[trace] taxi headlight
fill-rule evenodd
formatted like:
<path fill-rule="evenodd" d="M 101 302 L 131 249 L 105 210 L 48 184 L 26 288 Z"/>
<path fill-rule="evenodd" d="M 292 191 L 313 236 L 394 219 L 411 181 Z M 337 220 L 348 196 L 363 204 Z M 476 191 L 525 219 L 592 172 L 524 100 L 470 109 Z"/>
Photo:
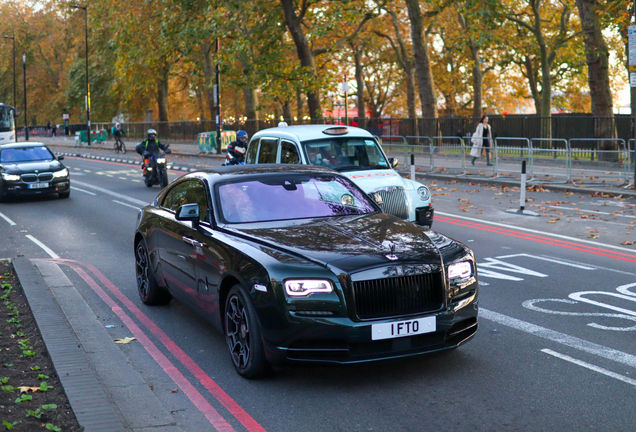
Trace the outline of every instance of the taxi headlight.
<path fill-rule="evenodd" d="M 302 280 L 298 279 L 296 280 L 288 280 L 284 282 L 286 292 L 289 296 L 296 297 L 308 296 L 313 293 L 328 293 L 333 291 L 332 283 L 328 280 Z"/>
<path fill-rule="evenodd" d="M 3 180 L 8 181 L 18 181 L 22 178 L 21 177 L 20 175 L 15 175 L 6 173 L 2 173 L 2 176 Z"/>
<path fill-rule="evenodd" d="M 66 168 L 65 168 L 61 170 L 53 173 L 53 178 L 58 178 L 67 177 L 69 174 L 69 170 Z"/>
<path fill-rule="evenodd" d="M 467 261 L 458 263 L 452 264 L 448 267 L 448 276 L 449 280 L 456 279 L 465 279 L 473 275 L 471 263 Z"/>
<path fill-rule="evenodd" d="M 431 197 L 431 195 L 429 190 L 426 186 L 422 186 L 417 189 L 417 191 L 418 195 L 421 200 L 426 201 L 430 199 Z"/>

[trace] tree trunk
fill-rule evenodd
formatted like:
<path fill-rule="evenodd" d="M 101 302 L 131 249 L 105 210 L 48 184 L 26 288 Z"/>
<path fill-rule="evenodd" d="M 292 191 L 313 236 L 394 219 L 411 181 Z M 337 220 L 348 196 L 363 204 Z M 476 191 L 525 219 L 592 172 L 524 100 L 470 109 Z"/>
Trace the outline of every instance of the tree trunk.
<path fill-rule="evenodd" d="M 291 104 L 290 101 L 285 101 L 282 105 L 282 110 L 284 121 L 290 124 L 292 120 Z"/>
<path fill-rule="evenodd" d="M 482 96 L 483 74 L 481 68 L 480 48 L 471 42 L 469 43 L 472 59 L 474 64 L 472 69 L 473 87 L 473 118 L 481 118 L 483 111 L 482 100 Z"/>
<path fill-rule="evenodd" d="M 315 63 L 311 48 L 304 34 L 300 19 L 296 14 L 295 9 L 294 0 L 280 0 L 283 8 L 286 23 L 296 47 L 298 57 L 302 67 L 307 68 L 313 79 L 317 78 Z M 317 86 L 309 86 L 314 90 L 307 90 L 307 100 L 309 111 L 309 115 L 313 121 L 322 118 L 322 111 L 320 99 L 320 92 Z"/>
<path fill-rule="evenodd" d="M 303 104 L 302 93 L 299 88 L 296 91 L 296 100 L 297 120 L 299 124 L 303 124 Z"/>
<path fill-rule="evenodd" d="M 524 65 L 532 96 L 535 107 L 536 114 L 541 117 L 541 95 L 538 89 L 537 82 L 534 74 L 534 70 L 533 66 L 532 61 L 528 56 L 525 56 L 524 61 Z"/>
<path fill-rule="evenodd" d="M 362 63 L 362 53 L 359 47 L 354 50 L 355 71 L 355 75 L 357 90 L 357 117 L 358 127 L 362 128 L 366 128 L 366 118 L 364 98 L 364 83 Z"/>
<path fill-rule="evenodd" d="M 413 45 L 414 60 L 417 76 L 423 118 L 437 118 L 437 102 L 432 72 L 428 54 L 428 49 L 426 40 L 423 34 L 422 14 L 420 9 L 419 0 L 405 0 L 411 25 L 411 33 Z M 435 131 L 425 131 L 426 134 L 431 135 Z"/>
<path fill-rule="evenodd" d="M 214 100 L 213 90 L 215 81 L 214 70 L 212 59 L 212 43 L 209 39 L 202 42 L 202 50 L 204 62 L 204 73 L 206 93 L 210 114 L 211 121 L 215 121 L 216 115 L 216 106 Z"/>
<path fill-rule="evenodd" d="M 162 122 L 168 122 L 168 101 L 169 79 L 169 74 L 170 68 L 166 65 L 158 71 L 159 75 L 157 81 L 157 92 L 156 94 L 158 107 L 159 121 Z"/>
<path fill-rule="evenodd" d="M 249 61 L 245 56 L 241 54 L 240 57 L 243 75 L 245 76 L 247 84 L 243 87 L 243 92 L 245 108 L 245 115 L 247 118 L 245 128 L 250 137 L 259 130 L 258 119 L 258 114 L 256 110 L 256 107 L 258 103 L 256 89 L 250 83 L 252 82 L 251 77 L 251 65 Z"/>
<path fill-rule="evenodd" d="M 598 0 L 576 0 L 583 31 L 586 55 L 586 62 L 588 66 L 588 78 L 592 108 L 592 115 L 596 118 L 595 125 L 595 138 L 616 138 L 613 114 L 613 104 L 609 81 L 609 50 L 601 32 L 601 28 L 598 18 Z M 616 150 L 616 142 L 608 141 L 601 141 L 601 147 L 605 150 Z M 605 154 L 614 160 L 618 154 Z"/>

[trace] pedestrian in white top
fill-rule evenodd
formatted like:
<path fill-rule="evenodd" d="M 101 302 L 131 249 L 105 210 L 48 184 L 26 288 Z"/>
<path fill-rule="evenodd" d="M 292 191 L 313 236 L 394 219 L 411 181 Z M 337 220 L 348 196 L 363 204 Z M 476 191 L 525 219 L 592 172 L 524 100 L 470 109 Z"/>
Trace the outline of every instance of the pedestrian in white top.
<path fill-rule="evenodd" d="M 472 146 L 470 154 L 473 157 L 471 163 L 475 166 L 475 160 L 481 156 L 482 150 L 482 146 L 486 153 L 487 166 L 493 166 L 490 162 L 490 150 L 492 146 L 492 133 L 490 125 L 488 123 L 488 116 L 484 115 L 481 119 L 471 140 Z"/>

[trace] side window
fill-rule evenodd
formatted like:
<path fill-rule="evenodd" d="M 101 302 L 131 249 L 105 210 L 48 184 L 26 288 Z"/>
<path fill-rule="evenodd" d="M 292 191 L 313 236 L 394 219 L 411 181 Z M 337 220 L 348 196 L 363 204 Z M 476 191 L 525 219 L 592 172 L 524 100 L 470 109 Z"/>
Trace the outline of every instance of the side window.
<path fill-rule="evenodd" d="M 191 204 L 195 203 L 199 205 L 200 219 L 202 221 L 210 222 L 209 215 L 209 209 L 205 186 L 198 180 L 188 180 L 180 183 L 171 189 L 165 196 L 161 207 L 176 212 L 179 207 L 185 204 Z"/>
<path fill-rule="evenodd" d="M 252 140 L 250 144 L 249 145 L 245 161 L 246 164 L 254 164 L 257 162 L 258 140 Z"/>
<path fill-rule="evenodd" d="M 260 151 L 258 157 L 258 164 L 272 163 L 276 163 L 276 159 L 278 146 L 278 140 L 271 138 L 264 138 L 260 140 Z"/>
<path fill-rule="evenodd" d="M 296 146 L 293 142 L 285 141 L 281 141 L 281 150 L 280 163 L 285 164 L 296 164 L 300 162 L 298 151 Z"/>

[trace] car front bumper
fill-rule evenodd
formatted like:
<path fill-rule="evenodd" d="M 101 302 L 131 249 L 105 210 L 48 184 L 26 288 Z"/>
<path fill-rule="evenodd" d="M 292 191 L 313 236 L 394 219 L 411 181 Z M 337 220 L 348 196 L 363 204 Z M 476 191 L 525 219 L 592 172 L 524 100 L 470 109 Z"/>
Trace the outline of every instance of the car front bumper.
<path fill-rule="evenodd" d="M 430 228 L 432 227 L 434 216 L 434 208 L 431 206 L 427 206 L 425 207 L 415 208 L 415 222 L 416 224 Z"/>
<path fill-rule="evenodd" d="M 3 195 L 8 196 L 34 195 L 43 194 L 50 194 L 69 191 L 70 187 L 70 178 L 51 179 L 48 183 L 49 183 L 48 187 L 42 188 L 29 188 L 29 183 L 20 181 L 16 182 L 3 182 L 2 189 Z"/>
<path fill-rule="evenodd" d="M 478 303 L 476 294 L 470 298 L 450 306 L 444 310 L 435 314 L 436 320 L 436 331 L 417 335 L 372 341 L 371 330 L 373 324 L 397 322 L 432 315 L 411 316 L 361 322 L 355 322 L 345 317 L 308 317 L 291 311 L 286 321 L 290 324 L 282 333 L 280 328 L 276 330 L 263 329 L 265 351 L 268 361 L 275 363 L 288 362 L 321 363 L 327 364 L 331 363 L 340 364 L 365 362 L 416 355 L 455 348 L 468 341 L 475 335 L 477 328 Z"/>

